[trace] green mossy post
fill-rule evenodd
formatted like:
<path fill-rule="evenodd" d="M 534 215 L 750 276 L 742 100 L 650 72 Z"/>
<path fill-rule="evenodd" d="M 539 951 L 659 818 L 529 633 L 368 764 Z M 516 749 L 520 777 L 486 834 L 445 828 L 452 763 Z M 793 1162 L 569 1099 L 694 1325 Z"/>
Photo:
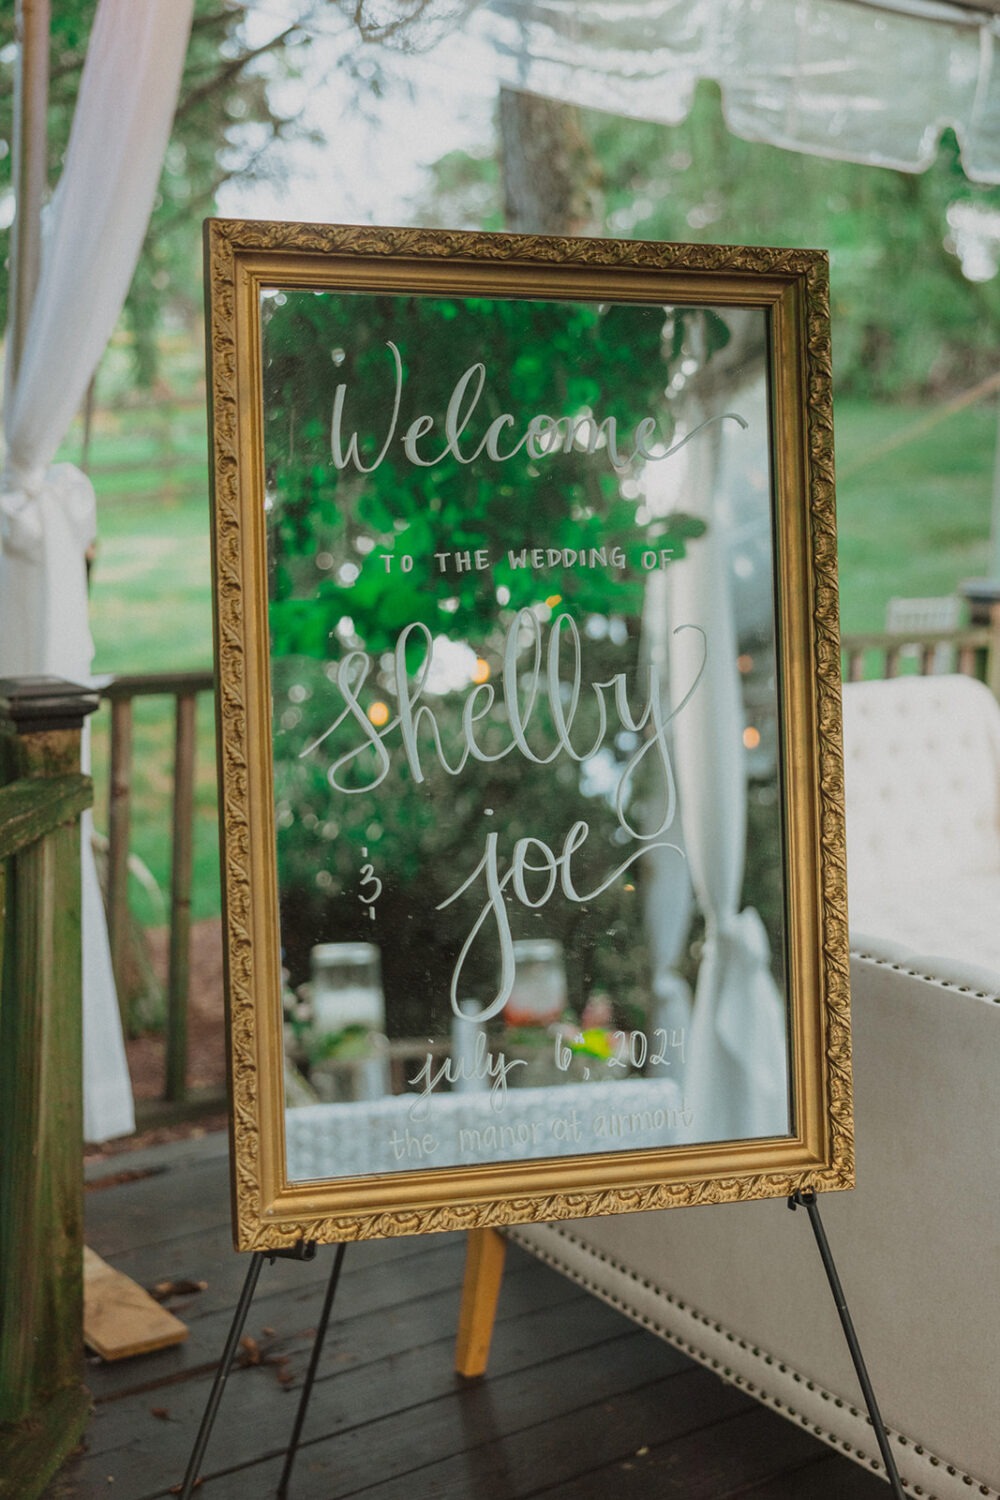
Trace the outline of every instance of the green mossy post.
<path fill-rule="evenodd" d="M 90 1407 L 83 1381 L 83 1247 L 80 813 L 93 801 L 90 779 L 80 774 L 81 734 L 85 716 L 98 706 L 95 694 L 56 678 L 0 680 L 0 1496 L 5 1500 L 34 1500 L 81 1436 Z"/>

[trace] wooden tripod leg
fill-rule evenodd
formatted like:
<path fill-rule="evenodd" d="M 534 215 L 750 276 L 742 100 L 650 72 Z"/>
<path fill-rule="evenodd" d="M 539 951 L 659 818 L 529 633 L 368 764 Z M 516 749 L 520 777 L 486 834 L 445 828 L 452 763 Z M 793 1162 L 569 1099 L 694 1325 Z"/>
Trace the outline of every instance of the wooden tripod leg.
<path fill-rule="evenodd" d="M 487 1228 L 469 1231 L 467 1235 L 466 1261 L 456 1346 L 455 1364 L 457 1373 L 466 1378 L 475 1378 L 485 1374 L 505 1261 L 506 1241 L 496 1229 Z"/>

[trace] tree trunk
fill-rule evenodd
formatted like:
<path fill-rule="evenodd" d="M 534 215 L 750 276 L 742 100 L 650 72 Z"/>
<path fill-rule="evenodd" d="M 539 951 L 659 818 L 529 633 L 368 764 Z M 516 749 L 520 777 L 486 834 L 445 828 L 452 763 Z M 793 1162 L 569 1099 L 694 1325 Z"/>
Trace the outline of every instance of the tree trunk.
<path fill-rule="evenodd" d="M 534 95 L 504 89 L 500 93 L 499 115 L 505 222 L 511 232 L 556 235 L 597 233 L 600 222 L 600 169 L 581 128 L 579 109 Z"/>
<path fill-rule="evenodd" d="M 8 322 L 11 381 L 16 377 L 38 279 L 41 250 L 41 213 L 47 185 L 47 108 L 49 65 L 50 0 L 18 0 L 15 14 L 18 54 L 15 86 L 13 174 L 16 210 L 11 239 Z"/>

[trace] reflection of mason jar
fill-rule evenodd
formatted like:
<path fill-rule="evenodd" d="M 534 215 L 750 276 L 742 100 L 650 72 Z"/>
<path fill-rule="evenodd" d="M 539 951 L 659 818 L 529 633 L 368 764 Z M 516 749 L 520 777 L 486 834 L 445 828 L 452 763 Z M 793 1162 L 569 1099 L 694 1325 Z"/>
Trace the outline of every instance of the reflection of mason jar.
<path fill-rule="evenodd" d="M 513 988 L 504 1008 L 504 1020 L 511 1026 L 544 1026 L 561 1017 L 567 1005 L 567 989 L 562 946 L 558 941 L 549 939 L 515 940 L 513 947 L 515 970 Z"/>
<path fill-rule="evenodd" d="M 385 1030 L 385 1003 L 381 985 L 379 949 L 372 944 L 358 942 L 354 943 L 330 943 L 315 946 L 311 952 L 312 1005 L 313 1029 L 319 1033 L 337 1033 L 349 1026 L 362 1026 L 378 1032 Z"/>

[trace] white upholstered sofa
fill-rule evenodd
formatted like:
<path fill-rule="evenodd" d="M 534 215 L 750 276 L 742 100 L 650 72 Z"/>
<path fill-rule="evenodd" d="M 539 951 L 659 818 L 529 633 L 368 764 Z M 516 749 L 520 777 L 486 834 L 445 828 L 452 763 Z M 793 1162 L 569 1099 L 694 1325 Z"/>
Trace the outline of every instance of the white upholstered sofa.
<path fill-rule="evenodd" d="M 993 983 L 1000 972 L 1000 706 L 984 684 L 965 676 L 945 675 L 848 684 L 844 691 L 845 786 L 848 821 L 848 880 L 852 943 L 877 956 L 946 977 Z"/>
<path fill-rule="evenodd" d="M 1000 773 L 1000 709 L 984 687 L 967 679 L 947 677 L 849 685 L 844 692 L 852 962 L 858 1187 L 822 1199 L 823 1216 L 905 1487 L 928 1500 L 1000 1495 Z M 527 1227 L 512 1232 L 519 1242 L 776 1409 L 866 1465 L 878 1463 L 878 1451 L 806 1217 L 775 1200 Z"/>

